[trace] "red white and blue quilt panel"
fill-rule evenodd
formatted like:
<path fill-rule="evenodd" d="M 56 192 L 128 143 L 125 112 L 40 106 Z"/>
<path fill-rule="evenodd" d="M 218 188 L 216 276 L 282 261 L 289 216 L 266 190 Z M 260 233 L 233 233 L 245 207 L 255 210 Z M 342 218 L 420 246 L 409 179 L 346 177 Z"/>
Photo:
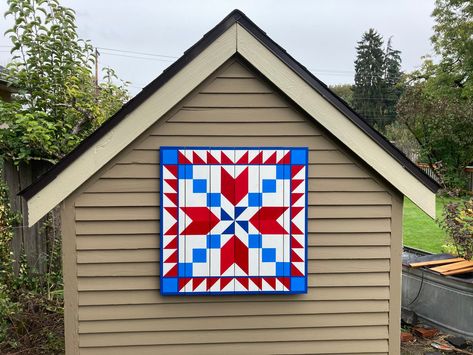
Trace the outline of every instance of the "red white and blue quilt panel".
<path fill-rule="evenodd" d="M 307 176 L 308 148 L 256 148 L 160 147 L 161 177 L 161 294 L 166 295 L 257 293 L 307 293 Z"/>

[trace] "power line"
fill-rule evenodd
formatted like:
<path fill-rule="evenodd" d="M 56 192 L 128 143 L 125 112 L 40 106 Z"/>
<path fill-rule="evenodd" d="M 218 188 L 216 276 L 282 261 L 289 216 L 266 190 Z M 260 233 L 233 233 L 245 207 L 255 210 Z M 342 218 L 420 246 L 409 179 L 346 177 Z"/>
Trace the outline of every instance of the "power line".
<path fill-rule="evenodd" d="M 116 53 L 100 52 L 100 54 L 105 55 L 123 57 L 137 59 L 151 60 L 154 61 L 165 62 L 169 63 L 174 61 L 173 60 L 167 59 L 152 58 L 137 56 L 121 54 Z"/>
<path fill-rule="evenodd" d="M 127 50 L 110 48 L 100 47 L 95 47 L 102 50 L 117 52 L 143 55 L 150 56 L 161 57 L 175 59 L 180 58 L 176 56 L 174 56 L 166 55 L 154 53 L 141 52 L 135 51 L 131 51 Z"/>

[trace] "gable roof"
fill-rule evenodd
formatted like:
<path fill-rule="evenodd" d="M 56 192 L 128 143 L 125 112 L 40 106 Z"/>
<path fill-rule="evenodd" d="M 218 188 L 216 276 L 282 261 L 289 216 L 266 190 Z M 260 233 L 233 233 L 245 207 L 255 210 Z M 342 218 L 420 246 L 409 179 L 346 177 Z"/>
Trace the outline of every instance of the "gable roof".
<path fill-rule="evenodd" d="M 316 108 L 314 104 L 324 106 L 322 101 L 313 99 L 308 101 L 307 88 L 311 89 L 328 103 L 360 130 L 363 135 L 356 135 L 340 140 L 363 159 L 397 188 L 431 216 L 435 216 L 435 193 L 440 187 L 437 182 L 430 178 L 400 151 L 373 128 L 325 85 L 292 57 L 244 14 L 238 10 L 234 10 L 190 48 L 175 62 L 133 98 L 124 105 L 119 111 L 35 182 L 19 193 L 28 201 L 28 222 L 33 224 L 64 199 L 98 170 L 115 155 L 179 101 L 209 75 L 234 54 L 239 54 L 284 92 L 310 115 L 335 135 L 344 127 L 336 128 L 342 121 L 334 122 L 321 120 L 327 113 Z M 168 105 L 160 105 L 158 111 L 154 111 L 151 119 L 140 119 L 128 133 L 127 142 L 113 143 L 114 130 L 119 130 L 122 123 L 151 98 L 161 92 L 161 96 L 170 101 Z M 88 171 L 73 184 L 59 189 L 49 187 L 74 164 Z M 405 171 L 421 184 L 414 186 L 420 189 L 418 197 L 411 188 L 396 183 L 396 171 L 388 172 L 397 168 Z M 360 142 L 366 136 L 389 157 L 400 165 L 390 167 L 388 162 L 378 158 L 370 159 L 370 147 L 363 148 L 369 141 Z M 93 150 L 93 158 L 82 159 L 84 155 Z M 174 92 L 164 92 L 167 86 L 174 86 Z M 285 72 L 284 78 L 278 78 L 276 72 Z M 175 88 L 178 82 L 187 88 Z M 107 150 L 103 157 L 96 154 Z M 293 91 L 295 84 L 300 92 Z M 383 168 L 382 164 L 387 164 L 389 169 Z M 428 196 L 422 196 L 427 191 Z"/>

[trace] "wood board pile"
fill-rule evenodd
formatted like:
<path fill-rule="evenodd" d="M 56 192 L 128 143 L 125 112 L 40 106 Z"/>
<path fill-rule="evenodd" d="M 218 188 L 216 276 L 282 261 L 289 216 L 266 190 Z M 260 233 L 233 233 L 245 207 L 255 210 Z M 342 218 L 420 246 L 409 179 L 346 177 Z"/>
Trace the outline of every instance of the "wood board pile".
<path fill-rule="evenodd" d="M 441 274 L 446 276 L 457 275 L 473 272 L 473 260 L 471 261 L 466 260 L 463 258 L 448 258 L 446 259 L 435 260 L 420 262 L 414 262 L 409 264 L 410 268 L 415 268 L 426 267 L 433 271 Z"/>

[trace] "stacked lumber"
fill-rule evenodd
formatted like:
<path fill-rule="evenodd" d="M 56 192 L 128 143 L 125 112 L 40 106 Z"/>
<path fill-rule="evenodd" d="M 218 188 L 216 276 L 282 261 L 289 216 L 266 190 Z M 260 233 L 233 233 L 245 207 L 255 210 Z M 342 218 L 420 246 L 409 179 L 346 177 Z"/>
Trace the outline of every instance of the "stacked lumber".
<path fill-rule="evenodd" d="M 413 268 L 427 267 L 431 270 L 446 276 L 453 275 L 457 275 L 466 273 L 473 272 L 473 261 L 468 261 L 462 258 L 446 258 L 448 259 L 433 260 L 429 261 L 419 262 L 410 263 L 409 266 Z"/>

